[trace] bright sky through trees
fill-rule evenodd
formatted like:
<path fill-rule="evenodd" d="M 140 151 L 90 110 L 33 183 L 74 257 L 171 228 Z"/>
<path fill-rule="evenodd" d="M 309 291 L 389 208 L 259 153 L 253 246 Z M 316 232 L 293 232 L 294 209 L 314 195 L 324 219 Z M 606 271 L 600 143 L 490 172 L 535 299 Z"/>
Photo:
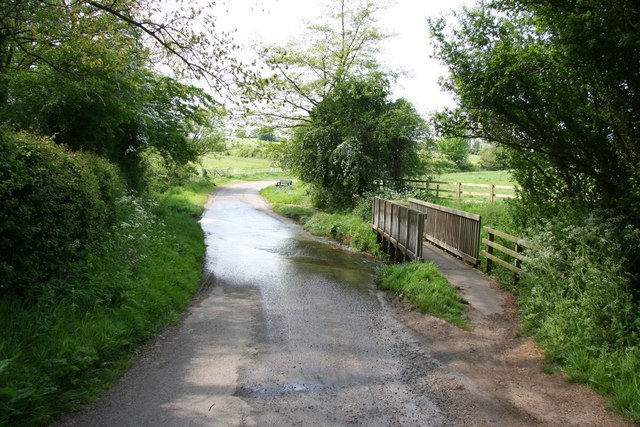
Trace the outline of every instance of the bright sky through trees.
<path fill-rule="evenodd" d="M 383 65 L 395 71 L 402 69 L 408 73 L 407 77 L 400 78 L 393 89 L 393 97 L 404 97 L 411 101 L 421 113 L 453 105 L 453 95 L 441 91 L 438 84 L 438 78 L 446 73 L 446 69 L 436 60 L 429 58 L 433 51 L 428 34 L 427 18 L 449 12 L 452 9 L 458 9 L 464 4 L 471 4 L 473 0 L 448 0 L 436 1 L 396 0 L 380 16 L 379 23 L 381 30 L 397 35 L 384 42 L 380 58 Z M 290 37 L 303 35 L 305 26 L 304 22 L 314 22 L 322 12 L 327 0 L 237 0 L 221 5 L 218 20 L 220 27 L 228 30 L 237 29 L 235 36 L 240 45 L 247 46 L 253 43 L 269 43 L 284 44 Z"/>

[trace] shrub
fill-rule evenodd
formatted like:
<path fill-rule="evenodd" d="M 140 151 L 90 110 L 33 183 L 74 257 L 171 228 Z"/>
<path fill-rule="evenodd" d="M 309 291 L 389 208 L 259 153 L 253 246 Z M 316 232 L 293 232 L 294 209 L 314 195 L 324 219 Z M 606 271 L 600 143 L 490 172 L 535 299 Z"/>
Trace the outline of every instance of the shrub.
<path fill-rule="evenodd" d="M 631 420 L 640 421 L 640 320 L 638 299 L 634 297 L 631 287 L 638 279 L 626 269 L 631 258 L 637 257 L 637 249 L 640 245 L 640 230 L 626 224 L 623 218 L 616 217 L 610 213 L 590 213 L 582 223 L 565 218 L 556 220 L 536 229 L 531 240 L 543 249 L 527 254 L 532 260 L 527 263 L 529 272 L 522 282 L 521 296 L 524 329 L 534 336 L 550 358 L 573 380 L 583 382 L 610 398 L 612 406 Z"/>
<path fill-rule="evenodd" d="M 4 328 L 0 340 L 0 426 L 32 426 L 49 425 L 57 415 L 95 398 L 119 376 L 138 350 L 139 345 L 166 325 L 177 321 L 200 283 L 204 250 L 203 231 L 193 216 L 199 217 L 211 186 L 205 182 L 198 182 L 181 189 L 174 189 L 153 201 L 124 195 L 117 200 L 118 220 L 91 249 L 89 261 L 78 264 L 63 281 L 51 280 L 29 304 L 14 296 L 0 298 L 0 324 Z"/>
<path fill-rule="evenodd" d="M 561 220 L 551 221 L 531 234 L 533 243 L 542 249 L 529 254 L 533 261 L 527 263 L 530 274 L 524 278 L 525 291 L 523 295 L 525 326 L 533 331 L 535 335 L 543 339 L 552 358 L 563 359 L 573 346 L 619 349 L 639 344 L 640 322 L 638 315 L 638 305 L 631 292 L 631 284 L 636 278 L 625 270 L 630 258 L 637 256 L 637 249 L 640 245 L 640 230 L 624 224 L 624 220 L 606 213 L 595 213 L 589 215 L 582 224 L 574 224 Z"/>
<path fill-rule="evenodd" d="M 94 155 L 74 152 L 54 144 L 51 140 L 0 130 L 0 236 L 0 254 L 0 274 L 3 278 L 3 292 L 24 292 L 34 283 L 45 282 L 56 276 L 64 275 L 72 262 L 85 256 L 88 246 L 100 236 L 115 217 L 116 201 L 124 192 L 124 186 L 114 165 Z"/>

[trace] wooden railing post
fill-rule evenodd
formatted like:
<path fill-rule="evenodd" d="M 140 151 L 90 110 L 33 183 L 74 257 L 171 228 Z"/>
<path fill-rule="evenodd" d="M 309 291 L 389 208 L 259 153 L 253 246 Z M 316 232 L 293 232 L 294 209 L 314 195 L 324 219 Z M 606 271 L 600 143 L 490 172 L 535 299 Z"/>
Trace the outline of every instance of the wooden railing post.
<path fill-rule="evenodd" d="M 456 182 L 456 200 L 461 200 L 461 182 Z"/>
<path fill-rule="evenodd" d="M 494 184 L 490 184 L 489 187 L 489 200 L 490 202 L 494 202 L 495 186 Z"/>
<path fill-rule="evenodd" d="M 492 265 L 492 261 L 490 257 L 486 257 L 486 262 L 485 273 L 489 274 L 491 271 Z M 488 240 L 492 242 L 494 241 L 494 234 L 490 232 L 488 232 Z M 487 246 L 487 253 L 490 255 L 494 254 L 493 253 L 493 247 L 491 246 Z"/>
<path fill-rule="evenodd" d="M 518 258 L 514 258 L 514 265 L 517 269 L 521 269 L 521 260 Z M 519 254 L 522 253 L 522 246 L 518 243 L 516 241 L 515 246 L 515 252 Z M 514 273 L 514 282 L 517 284 L 519 280 L 519 275 L 518 273 Z"/>
<path fill-rule="evenodd" d="M 405 240 L 404 244 L 405 248 L 405 253 L 403 259 L 404 262 L 408 257 L 410 260 L 409 253 L 410 248 L 409 245 L 410 240 L 411 220 L 410 213 L 408 208 L 404 208 L 407 212 L 406 216 L 407 218 L 407 223 L 405 235 Z"/>

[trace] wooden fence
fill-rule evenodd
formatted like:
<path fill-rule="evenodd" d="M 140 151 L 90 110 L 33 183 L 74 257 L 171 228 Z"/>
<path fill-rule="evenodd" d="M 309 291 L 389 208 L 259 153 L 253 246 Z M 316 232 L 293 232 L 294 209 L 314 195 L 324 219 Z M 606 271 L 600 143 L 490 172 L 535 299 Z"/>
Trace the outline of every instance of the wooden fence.
<path fill-rule="evenodd" d="M 484 229 L 489 237 L 482 240 L 488 249 L 481 251 L 486 258 L 486 262 L 485 273 L 490 274 L 494 262 L 499 265 L 514 273 L 514 278 L 516 282 L 523 271 L 521 267 L 522 262 L 529 260 L 522 253 L 523 248 L 533 248 L 533 245 L 521 238 L 485 226 Z M 513 260 L 511 264 L 503 259 L 498 257 L 494 254 L 494 250 L 502 253 L 508 256 Z M 495 241 L 495 236 L 503 239 L 505 243 L 513 246 L 512 249 Z"/>
<path fill-rule="evenodd" d="M 382 180 L 380 185 L 383 187 L 389 187 L 391 183 L 396 183 L 400 182 L 403 186 L 425 191 L 435 195 L 435 197 L 445 197 L 454 198 L 460 200 L 469 196 L 477 196 L 486 197 L 491 203 L 497 198 L 510 198 L 515 197 L 515 193 L 516 187 L 512 186 L 490 184 L 472 183 L 452 182 L 444 181 L 403 179 L 401 180 Z M 501 189 L 503 192 L 496 192 Z"/>
<path fill-rule="evenodd" d="M 382 243 L 383 250 L 385 250 L 397 260 L 402 261 L 407 259 L 418 260 L 422 258 L 424 214 L 418 211 L 378 197 L 375 197 L 373 201 L 372 218 L 372 227 L 376 231 L 379 243 Z"/>
<path fill-rule="evenodd" d="M 445 207 L 415 199 L 409 199 L 410 207 L 426 214 L 424 229 L 424 236 L 427 240 L 461 258 L 475 266 L 479 266 L 479 247 L 481 216 L 475 214 Z"/>
<path fill-rule="evenodd" d="M 282 172 L 282 168 L 274 168 L 252 169 L 234 169 L 229 168 L 225 169 L 202 169 L 202 176 L 211 176 L 212 178 L 221 177 L 232 175 L 249 175 L 261 173 L 278 172 Z"/>
<path fill-rule="evenodd" d="M 213 178 L 219 177 L 223 177 L 231 174 L 232 173 L 232 169 L 228 168 L 229 169 L 203 169 L 203 176 L 209 176 Z"/>

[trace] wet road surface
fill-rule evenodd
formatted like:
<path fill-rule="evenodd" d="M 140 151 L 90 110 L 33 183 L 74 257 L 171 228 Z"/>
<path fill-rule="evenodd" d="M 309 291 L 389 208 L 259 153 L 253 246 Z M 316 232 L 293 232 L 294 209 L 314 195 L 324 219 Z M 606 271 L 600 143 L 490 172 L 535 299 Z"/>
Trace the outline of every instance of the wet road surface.
<path fill-rule="evenodd" d="M 310 237 L 297 226 L 267 213 L 261 201 L 255 197 L 256 186 L 251 183 L 220 190 L 202 221 L 208 245 L 209 268 L 218 281 L 230 289 L 250 289 L 261 302 L 252 326 L 250 359 L 239 368 L 238 386 L 234 395 L 241 398 L 251 407 L 245 419 L 259 425 L 373 423 L 378 425 L 407 424 L 428 419 L 430 424 L 442 419 L 436 406 L 424 396 L 412 396 L 402 378 L 399 350 L 403 347 L 384 323 L 387 319 L 373 283 L 375 263 L 371 260 Z M 408 398 L 397 399 L 398 395 Z"/>
<path fill-rule="evenodd" d="M 191 309 L 182 323 L 158 338 L 150 349 L 104 397 L 62 425 L 124 426 L 301 425 L 412 425 L 431 426 L 492 424 L 490 417 L 474 409 L 474 402 L 485 400 L 463 378 L 447 371 L 416 343 L 409 329 L 394 319 L 384 297 L 374 288 L 373 277 L 376 262 L 310 236 L 298 226 L 271 213 L 257 193 L 264 183 L 241 183 L 218 189 L 201 221 L 207 244 L 208 290 Z"/>

